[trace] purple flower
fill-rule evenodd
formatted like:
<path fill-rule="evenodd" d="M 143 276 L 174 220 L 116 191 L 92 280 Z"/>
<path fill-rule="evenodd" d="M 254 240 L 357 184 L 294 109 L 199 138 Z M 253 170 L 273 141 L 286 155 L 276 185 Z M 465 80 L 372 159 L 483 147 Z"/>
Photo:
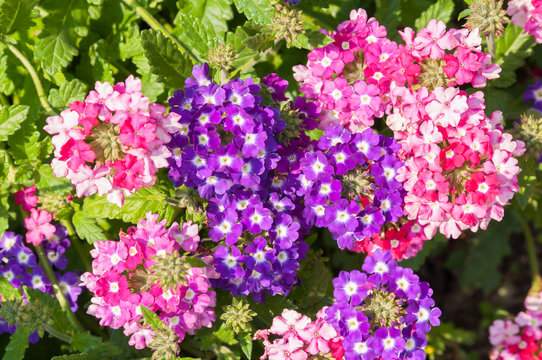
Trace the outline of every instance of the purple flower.
<path fill-rule="evenodd" d="M 276 216 L 275 223 L 274 227 L 269 231 L 271 238 L 282 249 L 287 249 L 291 248 L 296 240 L 298 239 L 299 235 L 300 224 L 294 221 L 290 215 L 286 214 L 280 214 Z"/>
<path fill-rule="evenodd" d="M 66 272 L 65 274 L 61 275 L 57 273 L 56 275 L 60 289 L 65 296 L 69 304 L 72 311 L 74 312 L 78 310 L 77 300 L 83 289 L 79 285 L 79 277 L 75 273 L 71 272 Z"/>
<path fill-rule="evenodd" d="M 243 218 L 241 222 L 251 233 L 256 234 L 260 233 L 263 230 L 270 230 L 272 225 L 273 221 L 270 210 L 262 207 L 261 205 L 254 205 L 248 207 L 243 213 Z"/>
<path fill-rule="evenodd" d="M 325 133 L 318 141 L 318 148 L 323 151 L 326 151 L 335 146 L 339 144 L 345 144 L 349 142 L 352 136 L 352 134 L 346 129 L 339 125 L 331 125 L 326 128 Z"/>
<path fill-rule="evenodd" d="M 326 220 L 329 225 L 329 229 L 332 233 L 336 233 L 342 234 L 346 232 L 355 230 L 358 226 L 358 221 L 357 216 L 360 210 L 359 205 L 354 201 L 349 202 L 345 199 L 341 199 L 336 202 L 333 207 L 328 207 L 326 210 Z"/>
<path fill-rule="evenodd" d="M 9 252 L 10 250 L 19 248 L 23 246 L 22 237 L 22 236 L 9 231 L 6 231 L 0 240 L 0 253 Z"/>
<path fill-rule="evenodd" d="M 367 275 L 356 270 L 349 273 L 344 271 L 340 272 L 338 277 L 333 280 L 334 289 L 334 298 L 340 301 L 350 302 L 351 305 L 358 306 L 367 295 L 368 290 L 365 286 L 367 279 Z"/>
<path fill-rule="evenodd" d="M 244 257 L 239 249 L 233 246 L 231 248 L 231 254 L 228 247 L 222 246 L 218 246 L 215 251 L 213 255 L 214 259 L 214 265 L 216 270 L 224 277 L 234 279 L 238 279 L 243 277 L 244 271 L 240 263 L 242 262 Z"/>
<path fill-rule="evenodd" d="M 267 75 L 262 79 L 262 83 L 266 86 L 274 101 L 278 102 L 281 101 L 285 101 L 288 99 L 284 95 L 285 91 L 288 86 L 288 81 L 281 78 L 275 73 L 272 73 Z"/>
<path fill-rule="evenodd" d="M 192 72 L 193 78 L 187 78 L 184 85 L 188 88 L 192 87 L 209 85 L 211 83 L 209 75 L 209 69 L 210 71 L 209 64 L 205 63 L 201 66 L 195 65 Z"/>
<path fill-rule="evenodd" d="M 524 102 L 526 103 L 530 103 L 534 102 L 533 106 L 532 107 L 537 110 L 542 112 L 542 80 L 538 80 L 535 84 L 529 85 L 525 93 L 524 94 Z"/>
<path fill-rule="evenodd" d="M 227 208 L 218 218 L 213 227 L 209 231 L 209 235 L 213 241 L 218 241 L 226 237 L 226 244 L 229 245 L 235 244 L 241 234 L 242 228 L 241 224 L 237 223 L 238 217 L 237 212 L 233 209 Z"/>
<path fill-rule="evenodd" d="M 305 158 L 301 160 L 301 164 L 303 167 L 303 172 L 307 180 L 311 181 L 315 181 L 321 176 L 325 174 L 333 174 L 333 169 L 328 163 L 326 156 L 320 150 L 314 153 L 306 154 Z"/>

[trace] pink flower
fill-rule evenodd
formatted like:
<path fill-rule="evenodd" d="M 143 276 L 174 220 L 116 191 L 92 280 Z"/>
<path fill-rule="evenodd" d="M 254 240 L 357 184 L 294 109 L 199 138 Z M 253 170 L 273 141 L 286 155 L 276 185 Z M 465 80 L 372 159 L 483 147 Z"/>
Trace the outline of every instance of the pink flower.
<path fill-rule="evenodd" d="M 421 56 L 428 56 L 432 59 L 438 59 L 444 57 L 444 50 L 451 50 L 455 44 L 455 40 L 446 30 L 446 26 L 444 22 L 432 19 L 427 26 L 419 31 L 414 41 L 416 49 Z"/>
<path fill-rule="evenodd" d="M 520 341 L 519 332 L 519 327 L 511 321 L 507 320 L 495 320 L 489 329 L 489 337 L 491 344 L 495 346 L 502 345 L 511 345 L 516 344 Z"/>
<path fill-rule="evenodd" d="M 307 359 L 308 355 L 301 347 L 303 344 L 303 342 L 294 337 L 289 337 L 291 338 L 285 339 L 276 340 L 268 347 L 268 358 L 271 360 L 303 360 Z"/>
<path fill-rule="evenodd" d="M 307 348 L 305 350 L 309 353 L 313 355 L 320 353 L 325 354 L 330 351 L 329 341 L 333 338 L 337 336 L 337 333 L 331 324 L 328 323 L 322 319 L 318 319 L 315 323 L 312 323 L 303 330 L 299 331 L 298 335 L 302 340 L 308 344 Z"/>
<path fill-rule="evenodd" d="M 35 246 L 39 245 L 43 240 L 51 238 L 56 230 L 55 226 L 50 223 L 52 219 L 52 215 L 45 210 L 37 210 L 32 208 L 30 217 L 24 219 L 25 227 L 29 230 L 26 234 L 26 239 L 28 243 L 31 243 Z"/>
<path fill-rule="evenodd" d="M 20 190 L 14 193 L 15 200 L 14 201 L 16 204 L 21 205 L 24 211 L 31 211 L 31 209 L 37 206 L 38 202 L 38 198 L 35 194 L 36 189 L 37 189 L 35 185 L 30 187 L 26 187 L 22 190 Z"/>
<path fill-rule="evenodd" d="M 294 310 L 284 309 L 281 315 L 274 318 L 272 325 L 270 329 L 270 332 L 277 335 L 281 335 L 285 337 L 296 336 L 298 331 L 304 330 L 311 320 L 306 316 L 299 313 Z"/>
<path fill-rule="evenodd" d="M 459 122 L 461 113 L 468 109 L 467 100 L 466 96 L 460 94 L 460 90 L 456 88 L 449 88 L 445 89 L 441 87 L 437 87 L 433 92 L 435 99 L 428 104 L 425 109 L 430 118 L 438 125 L 445 126 L 456 126 Z"/>

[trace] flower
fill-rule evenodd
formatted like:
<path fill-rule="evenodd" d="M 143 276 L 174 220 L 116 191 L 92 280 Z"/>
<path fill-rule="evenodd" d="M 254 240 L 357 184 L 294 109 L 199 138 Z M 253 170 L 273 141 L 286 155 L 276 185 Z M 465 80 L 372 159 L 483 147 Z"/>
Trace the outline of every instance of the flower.
<path fill-rule="evenodd" d="M 31 214 L 29 218 L 25 218 L 25 227 L 29 230 L 26 235 L 26 239 L 28 243 L 31 243 L 36 246 L 38 245 L 45 239 L 51 238 L 56 230 L 55 226 L 50 223 L 52 219 L 51 214 L 44 210 L 31 209 Z"/>

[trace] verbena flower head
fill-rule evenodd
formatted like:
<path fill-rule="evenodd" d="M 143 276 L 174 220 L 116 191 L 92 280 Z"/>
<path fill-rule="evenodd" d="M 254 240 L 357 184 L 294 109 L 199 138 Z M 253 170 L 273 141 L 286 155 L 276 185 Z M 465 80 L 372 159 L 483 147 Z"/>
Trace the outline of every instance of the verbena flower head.
<path fill-rule="evenodd" d="M 256 340 L 263 340 L 265 349 L 263 354 L 259 359 L 284 359 L 303 360 L 311 357 L 341 359 L 344 352 L 336 343 L 341 341 L 338 333 L 331 324 L 325 321 L 325 307 L 317 313 L 317 320 L 313 321 L 308 317 L 299 313 L 296 310 L 284 309 L 281 315 L 274 317 L 270 330 L 258 330 L 253 339 Z M 272 342 L 268 339 L 271 334 L 277 336 Z"/>
<path fill-rule="evenodd" d="M 524 28 L 524 32 L 533 36 L 537 43 L 542 43 L 542 0 L 510 0 L 508 3 L 507 13 L 511 18 L 512 23 L 517 26 Z"/>
<path fill-rule="evenodd" d="M 65 177 L 73 183 L 78 197 L 89 196 L 97 192 L 100 197 L 106 195 L 109 201 L 122 206 L 125 195 L 129 195 L 141 188 L 152 186 L 156 180 L 157 169 L 167 166 L 167 157 L 171 156 L 164 144 L 172 138 L 167 134 L 177 128 L 178 114 L 166 114 L 166 108 L 158 104 L 149 104 L 149 99 L 141 93 L 141 81 L 130 75 L 125 81 L 112 86 L 108 83 L 97 82 L 95 88 L 83 102 L 77 101 L 69 105 L 69 110 L 63 111 L 60 115 L 47 118 L 47 125 L 43 128 L 50 134 L 55 134 L 52 140 L 55 147 L 55 157 L 51 164 L 56 177 Z"/>
<path fill-rule="evenodd" d="M 91 254 L 94 258 L 92 265 L 93 272 L 82 274 L 81 281 L 94 295 L 89 306 L 88 313 L 100 319 L 100 325 L 117 329 L 123 327 L 126 335 L 130 336 L 129 344 L 139 349 L 154 342 L 154 331 L 145 323 L 139 305 L 145 306 L 158 314 L 160 318 L 176 335 L 181 343 L 186 333 L 193 334 L 202 326 L 211 327 L 215 320 L 214 309 L 216 302 L 216 294 L 211 289 L 210 278 L 219 277 L 210 267 L 200 267 L 196 264 L 208 266 L 212 265 L 212 257 L 199 254 L 195 252 L 199 237 L 193 228 L 198 226 L 189 222 L 182 225 L 175 223 L 166 229 L 166 220 L 158 221 L 158 216 L 147 212 L 146 219 L 141 219 L 136 226 L 129 228 L 126 233 L 120 233 L 120 241 L 97 241 Z"/>
<path fill-rule="evenodd" d="M 396 153 L 400 146 L 394 141 L 376 133 L 371 129 L 367 129 L 360 133 L 354 134 L 339 125 L 331 125 L 326 128 L 325 134 L 314 144 L 315 152 L 308 152 L 300 162 L 301 166 L 300 182 L 304 185 L 300 192 L 304 194 L 304 219 L 308 226 L 327 227 L 341 249 L 353 249 L 357 241 L 380 232 L 383 224 L 396 222 L 402 215 L 403 197 L 401 183 L 395 179 L 403 163 L 397 159 Z"/>
<path fill-rule="evenodd" d="M 301 240 L 304 232 L 299 219 L 301 198 L 296 194 L 300 186 L 296 176 L 300 173 L 300 161 L 310 141 L 303 131 L 314 129 L 318 113 L 316 107 L 302 98 L 282 105 L 287 82 L 272 74 L 263 80 L 267 93 L 251 80 L 234 79 L 220 86 L 210 81 L 208 64 L 193 67 L 193 77 L 186 80 L 184 90 L 178 90 L 170 100 L 171 111 L 180 115 L 180 130 L 174 135 L 168 146 L 173 155 L 169 160 L 169 177 L 177 187 L 183 186 L 197 190 L 200 197 L 207 201 L 206 221 L 210 228 L 209 237 L 219 244 L 214 251 L 214 265 L 221 278 L 212 282 L 218 287 L 229 290 L 236 296 L 251 294 L 256 301 L 263 301 L 265 294 L 287 294 L 297 281 L 296 270 L 306 251 L 306 244 Z M 263 95 L 271 95 L 273 106 L 264 106 L 262 102 Z M 287 117 L 281 119 L 282 113 L 288 113 Z"/>
<path fill-rule="evenodd" d="M 390 252 L 378 249 L 373 255 L 366 258 L 361 271 L 342 272 L 333 280 L 335 303 L 326 310 L 326 319 L 343 338 L 343 346 L 346 360 L 401 359 L 425 359 L 425 353 L 423 349 L 427 345 L 426 335 L 432 327 L 440 324 L 439 317 L 441 313 L 431 297 L 432 291 L 427 283 L 421 282 L 411 269 L 399 267 L 393 259 Z"/>

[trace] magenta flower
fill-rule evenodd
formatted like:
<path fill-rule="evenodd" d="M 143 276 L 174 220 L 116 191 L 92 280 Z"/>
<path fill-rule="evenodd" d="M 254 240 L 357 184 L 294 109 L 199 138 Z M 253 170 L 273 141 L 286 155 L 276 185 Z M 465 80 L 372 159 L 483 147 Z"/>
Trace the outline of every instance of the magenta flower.
<path fill-rule="evenodd" d="M 56 230 L 55 226 L 51 224 L 52 218 L 51 214 L 45 210 L 41 210 L 31 209 L 31 213 L 30 217 L 24 219 L 26 229 L 30 230 L 26 233 L 26 239 L 28 243 L 31 243 L 36 246 L 40 244 L 43 240 L 48 239 L 52 237 Z"/>

